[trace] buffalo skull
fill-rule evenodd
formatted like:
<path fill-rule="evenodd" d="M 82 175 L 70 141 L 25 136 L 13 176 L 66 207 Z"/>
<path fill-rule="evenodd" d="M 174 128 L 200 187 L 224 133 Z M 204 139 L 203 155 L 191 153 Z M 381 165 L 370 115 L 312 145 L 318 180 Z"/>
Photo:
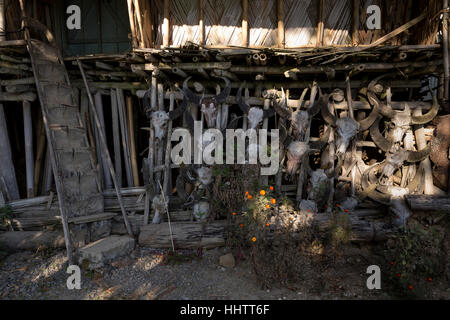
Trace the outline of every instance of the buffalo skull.
<path fill-rule="evenodd" d="M 251 107 L 244 102 L 242 96 L 242 91 L 244 84 L 242 84 L 237 93 L 237 101 L 240 108 L 244 114 L 247 114 L 250 129 L 254 129 L 258 128 L 258 127 L 265 118 L 272 117 L 275 113 L 275 111 L 271 109 L 267 110 L 264 110 L 260 108 L 256 107 Z"/>

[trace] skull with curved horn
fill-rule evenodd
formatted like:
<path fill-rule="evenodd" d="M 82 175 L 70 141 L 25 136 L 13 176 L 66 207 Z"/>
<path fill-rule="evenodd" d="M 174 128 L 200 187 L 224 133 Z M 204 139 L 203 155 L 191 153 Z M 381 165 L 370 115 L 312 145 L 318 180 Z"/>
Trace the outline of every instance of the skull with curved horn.
<path fill-rule="evenodd" d="M 276 96 L 274 96 L 273 101 L 273 107 L 280 117 L 284 118 L 289 121 L 293 129 L 294 139 L 299 141 L 304 140 L 304 137 L 308 128 L 309 121 L 319 112 L 321 104 L 325 104 L 328 99 L 328 96 L 321 96 L 317 102 L 313 106 L 307 110 L 299 110 L 294 112 L 287 107 L 287 102 L 284 90 L 282 88 L 282 93 L 281 104 L 276 100 Z"/>
<path fill-rule="evenodd" d="M 237 95 L 237 101 L 240 108 L 245 115 L 246 113 L 249 123 L 249 129 L 255 129 L 262 123 L 263 119 L 271 117 L 275 114 L 275 111 L 271 109 L 267 110 L 262 109 L 257 107 L 251 107 L 244 102 L 242 96 L 242 90 L 245 84 L 244 82 L 238 90 Z"/>
<path fill-rule="evenodd" d="M 183 115 L 183 114 L 187 107 L 187 102 L 188 102 L 186 97 L 184 97 L 183 101 L 175 110 L 168 112 L 161 110 L 156 111 L 151 108 L 148 102 L 148 96 L 151 90 L 149 90 L 144 94 L 143 101 L 144 107 L 144 111 L 150 120 L 151 126 L 155 132 L 155 136 L 158 140 L 162 140 L 166 133 L 166 127 L 169 120 L 173 121 Z"/>
<path fill-rule="evenodd" d="M 322 117 L 331 126 L 336 127 L 337 138 L 336 141 L 336 154 L 339 156 L 343 155 L 346 151 L 352 139 L 356 136 L 358 132 L 367 130 L 377 118 L 379 111 L 377 107 L 374 107 L 370 115 L 366 118 L 360 121 L 357 121 L 348 117 L 338 118 L 329 111 L 328 105 L 329 99 L 320 105 Z M 344 96 L 344 92 L 336 88 L 330 96 L 333 100 L 334 103 L 342 103 Z"/>
<path fill-rule="evenodd" d="M 204 114 L 208 129 L 209 128 L 213 128 L 216 126 L 216 122 L 218 114 L 218 105 L 224 102 L 229 95 L 231 90 L 231 84 L 229 80 L 225 77 L 220 77 L 226 82 L 225 88 L 221 92 L 221 93 L 212 97 L 200 97 L 198 96 L 188 88 L 188 83 L 191 78 L 190 76 L 184 81 L 183 88 L 184 93 L 192 103 L 194 103 L 200 107 L 200 111 Z"/>

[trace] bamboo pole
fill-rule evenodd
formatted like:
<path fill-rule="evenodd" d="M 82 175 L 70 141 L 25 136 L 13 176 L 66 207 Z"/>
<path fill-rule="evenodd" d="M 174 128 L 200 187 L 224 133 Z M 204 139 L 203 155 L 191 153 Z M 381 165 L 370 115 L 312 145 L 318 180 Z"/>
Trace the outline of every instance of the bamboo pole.
<path fill-rule="evenodd" d="M 449 0 L 444 0 L 443 3 L 444 9 L 442 26 L 443 46 L 444 73 L 444 104 L 448 112 L 449 108 L 448 106 L 449 100 L 449 81 L 450 77 L 449 54 L 449 41 L 448 18 L 448 12 L 447 10 L 449 6 Z"/>
<path fill-rule="evenodd" d="M 5 41 L 6 39 L 6 15 L 5 0 L 0 0 L 0 41 Z"/>
<path fill-rule="evenodd" d="M 25 101 L 23 103 L 23 113 L 24 133 L 25 147 L 26 169 L 26 178 L 27 194 L 27 198 L 32 198 L 34 195 L 34 166 L 33 143 L 33 139 L 31 110 L 31 106 L 29 102 Z"/>
<path fill-rule="evenodd" d="M 117 97 L 114 89 L 111 89 L 111 103 L 112 121 L 113 133 L 114 155 L 115 166 L 116 172 L 117 182 L 120 188 L 122 186 L 122 161 L 121 157 L 120 138 L 120 130 L 118 110 L 118 106 Z"/>
<path fill-rule="evenodd" d="M 200 45 L 204 45 L 205 36 L 204 19 L 203 0 L 199 0 L 199 32 L 200 30 L 199 39 L 199 43 Z"/>
<path fill-rule="evenodd" d="M 98 129 L 101 142 L 101 146 L 103 149 L 104 154 L 107 160 L 107 162 L 116 192 L 118 200 L 120 205 L 123 218 L 129 235 L 133 237 L 133 234 L 123 202 L 118 183 L 117 183 L 115 170 L 107 147 L 106 139 L 104 133 L 101 129 L 101 125 L 97 111 L 95 107 L 91 92 L 85 76 L 84 70 L 79 60 L 77 60 L 81 74 L 82 74 L 83 79 L 89 99 L 91 110 L 94 115 L 96 125 Z"/>
<path fill-rule="evenodd" d="M 323 45 L 324 26 L 323 15 L 324 0 L 319 0 L 318 15 L 318 22 L 316 40 L 316 46 L 318 47 L 322 47 Z"/>
<path fill-rule="evenodd" d="M 163 31 L 162 29 L 163 37 L 163 46 L 164 48 L 169 46 L 170 42 L 170 0 L 164 0 L 164 5 L 163 18 L 164 16 L 163 23 Z"/>
<path fill-rule="evenodd" d="M 124 157 L 126 176 L 128 187 L 134 187 L 134 183 L 131 162 L 129 144 L 129 140 L 127 126 L 125 110 L 125 104 L 123 92 L 121 89 L 116 89 L 117 101 L 118 105 L 119 117 L 121 129 L 122 142 L 122 146 Z"/>
<path fill-rule="evenodd" d="M 164 139 L 159 140 L 158 138 L 155 142 L 156 142 L 156 153 L 157 151 L 156 165 L 159 166 L 163 164 L 163 156 L 164 152 L 163 143 Z M 163 85 L 162 83 L 158 83 L 157 89 L 158 93 L 158 110 L 160 111 L 164 111 L 164 90 Z M 161 179 L 161 172 L 157 172 L 155 177 L 156 179 L 157 184 L 156 189 L 156 193 L 162 192 L 159 187 L 158 182 L 160 183 Z"/>
<path fill-rule="evenodd" d="M 134 186 L 139 186 L 139 178 L 137 160 L 136 151 L 134 123 L 133 107 L 133 103 L 131 95 L 126 97 L 127 111 L 128 115 L 127 115 L 129 135 L 130 150 L 130 154 L 132 169 L 133 176 Z"/>
<path fill-rule="evenodd" d="M 106 138 L 105 122 L 104 117 L 102 97 L 102 93 L 100 91 L 95 94 L 95 102 L 96 112 L 99 118 L 100 126 L 97 131 L 98 138 L 101 139 L 100 136 L 102 133 Z M 112 183 L 111 178 L 109 173 L 107 160 L 102 152 L 102 148 L 98 148 L 100 156 L 98 160 L 102 162 L 103 179 L 104 183 L 106 189 L 110 189 L 112 187 Z M 95 115 L 93 112 L 92 114 L 94 117 L 94 123 L 95 121 Z M 100 143 L 96 144 L 99 145 Z"/>
<path fill-rule="evenodd" d="M 152 24 L 151 13 L 149 7 L 149 1 L 143 1 L 142 4 L 143 4 L 142 8 L 143 12 L 143 16 L 144 30 L 146 37 L 147 42 L 146 43 L 146 47 L 151 48 L 153 45 L 153 28 Z"/>
<path fill-rule="evenodd" d="M 248 47 L 248 4 L 248 0 L 242 0 L 242 46 L 244 47 Z"/>
<path fill-rule="evenodd" d="M 127 0 L 128 10 L 129 19 L 131 32 L 133 49 L 134 48 L 138 48 L 138 43 L 137 39 L 135 23 L 134 19 L 133 6 L 133 1 L 131 0 Z"/>
<path fill-rule="evenodd" d="M 348 112 L 349 116 L 351 119 L 355 119 L 355 115 L 354 112 L 352 95 L 351 93 L 350 78 L 348 75 L 346 78 L 347 85 L 347 89 L 346 91 L 348 106 Z M 356 192 L 356 171 L 357 169 L 355 165 L 351 170 L 351 195 L 354 196 Z M 357 139 L 355 138 L 351 145 L 351 157 L 352 161 L 357 158 L 356 157 Z"/>
<path fill-rule="evenodd" d="M 144 30 L 143 25 L 141 12 L 139 2 L 139 0 L 133 0 L 135 11 L 135 13 L 138 25 L 140 35 L 139 42 L 140 48 L 144 48 L 147 46 L 145 45 Z"/>
<path fill-rule="evenodd" d="M 277 12 L 278 28 L 277 32 L 278 38 L 277 36 L 278 46 L 280 48 L 284 48 L 285 46 L 285 30 L 284 23 L 283 0 L 277 0 Z"/>
<path fill-rule="evenodd" d="M 172 125 L 172 121 L 170 120 L 168 121 L 167 132 L 167 139 L 166 143 L 164 172 L 163 191 L 167 198 L 168 197 L 169 197 L 171 192 L 169 187 L 170 185 L 169 181 L 170 177 L 170 161 L 171 145 Z M 170 95 L 170 100 L 169 111 L 173 111 L 174 110 L 174 106 L 175 100 L 173 92 L 171 92 Z"/>
<path fill-rule="evenodd" d="M 39 187 L 39 183 L 41 172 L 42 164 L 44 156 L 46 143 L 45 135 L 45 131 L 41 118 L 39 120 L 39 125 L 37 131 L 36 129 L 37 135 L 37 141 L 36 156 L 34 168 L 34 196 L 36 196 L 38 192 Z"/>
<path fill-rule="evenodd" d="M 352 25 L 352 42 L 353 46 L 354 46 L 358 45 L 359 41 L 359 37 L 360 17 L 360 0 L 353 0 L 353 5 L 352 10 L 353 14 Z"/>
<path fill-rule="evenodd" d="M 46 154 L 44 164 L 44 170 L 42 183 L 41 190 L 41 195 L 45 195 L 49 194 L 50 191 L 52 186 L 53 180 L 53 173 L 51 165 L 50 152 L 49 147 L 47 142 Z"/>

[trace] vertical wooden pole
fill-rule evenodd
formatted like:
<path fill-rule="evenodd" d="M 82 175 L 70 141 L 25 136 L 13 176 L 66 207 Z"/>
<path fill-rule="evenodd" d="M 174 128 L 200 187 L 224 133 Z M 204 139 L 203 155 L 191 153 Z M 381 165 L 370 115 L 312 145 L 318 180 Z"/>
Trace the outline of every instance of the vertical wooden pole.
<path fill-rule="evenodd" d="M 49 147 L 47 142 L 47 149 L 45 159 L 44 170 L 42 183 L 41 190 L 41 194 L 44 195 L 48 195 L 51 189 L 53 181 L 53 173 L 51 165 L 50 152 L 50 151 Z"/>
<path fill-rule="evenodd" d="M 283 0 L 277 0 L 277 9 L 278 29 L 278 47 L 283 48 L 285 47 L 285 38 L 284 19 L 283 4 Z"/>
<path fill-rule="evenodd" d="M 132 40 L 133 49 L 134 48 L 138 48 L 138 43 L 137 39 L 135 23 L 134 18 L 133 5 L 133 1 L 131 0 L 127 0 L 128 10 L 130 25 Z"/>
<path fill-rule="evenodd" d="M 352 26 L 352 43 L 354 46 L 358 45 L 359 41 L 359 32 L 360 12 L 360 0 L 353 0 L 353 4 L 352 9 L 353 13 Z"/>
<path fill-rule="evenodd" d="M 125 105 L 125 101 L 122 89 L 116 89 L 117 100 L 118 106 L 120 125 L 121 126 L 122 146 L 123 150 L 127 181 L 128 187 L 134 187 L 134 183 L 132 170 L 130 154 L 129 145 L 129 140 L 126 120 Z"/>
<path fill-rule="evenodd" d="M 160 140 L 156 139 L 156 147 L 157 153 L 156 164 L 159 168 L 163 163 L 163 158 L 164 152 L 163 143 L 164 139 Z M 158 110 L 163 111 L 164 109 L 164 90 L 163 85 L 162 83 L 158 83 L 157 87 L 158 93 Z M 157 193 L 161 192 L 163 190 L 160 190 L 159 184 L 161 180 L 161 171 L 156 172 L 156 187 Z"/>
<path fill-rule="evenodd" d="M 127 115 L 128 125 L 129 135 L 130 149 L 130 153 L 131 161 L 133 176 L 134 186 L 139 186 L 139 178 L 137 162 L 136 149 L 135 141 L 134 126 L 134 122 L 133 105 L 132 96 L 127 96 L 126 100 L 128 117 Z"/>
<path fill-rule="evenodd" d="M 199 0 L 199 27 L 200 31 L 199 36 L 199 43 L 200 45 L 204 45 L 204 36 L 205 32 L 204 25 L 204 17 L 203 4 L 203 0 Z"/>
<path fill-rule="evenodd" d="M 172 125 L 172 121 L 170 120 L 168 121 L 167 136 L 165 155 L 164 180 L 163 183 L 163 191 L 167 198 L 169 197 L 171 193 L 169 188 L 170 186 L 169 180 L 170 178 L 170 161 L 171 145 Z M 173 111 L 174 109 L 174 104 L 175 100 L 174 93 L 175 92 L 171 91 L 170 96 L 170 100 L 169 111 Z"/>
<path fill-rule="evenodd" d="M 32 198 L 34 195 L 34 166 L 33 143 L 32 121 L 31 118 L 31 104 L 27 101 L 23 101 L 23 111 L 24 131 L 25 147 L 26 169 L 26 174 L 27 196 L 28 198 Z"/>
<path fill-rule="evenodd" d="M 153 28 L 151 14 L 149 7 L 149 1 L 146 0 L 142 2 L 143 20 L 144 30 L 146 42 L 145 45 L 150 48 L 153 46 Z"/>
<path fill-rule="evenodd" d="M 163 47 L 168 47 L 170 43 L 170 0 L 164 0 L 164 11 L 163 30 Z"/>
<path fill-rule="evenodd" d="M 46 144 L 45 131 L 41 118 L 39 118 L 39 128 L 36 130 L 37 134 L 37 140 L 36 155 L 34 169 L 34 196 L 36 196 L 38 192 L 39 187 L 39 183 L 41 171 L 43 156 L 44 158 L 45 148 Z"/>
<path fill-rule="evenodd" d="M 449 41 L 448 18 L 448 14 L 447 10 L 449 5 L 449 0 L 444 0 L 443 3 L 444 9 L 442 26 L 443 44 L 443 48 L 444 70 L 444 105 L 447 110 L 449 110 L 448 104 L 449 102 L 449 81 L 450 77 L 449 54 Z"/>
<path fill-rule="evenodd" d="M 120 129 L 118 111 L 117 98 L 115 89 L 111 89 L 111 102 L 112 122 L 113 132 L 114 154 L 115 166 L 116 172 L 117 182 L 120 188 L 122 187 L 122 163 L 120 143 Z"/>
<path fill-rule="evenodd" d="M 102 94 L 100 91 L 95 94 L 95 103 L 96 111 L 97 113 L 99 118 L 100 126 L 97 131 L 98 133 L 99 140 L 101 139 L 100 136 L 102 133 L 105 137 L 106 136 L 104 116 L 102 98 Z M 101 156 L 101 158 L 97 160 L 102 162 L 103 178 L 105 184 L 105 188 L 109 189 L 112 188 L 112 183 L 108 168 L 107 160 L 105 156 L 103 153 L 101 148 L 98 148 Z M 96 145 L 99 147 L 100 143 Z"/>
<path fill-rule="evenodd" d="M 323 11 L 324 4 L 324 0 L 319 0 L 318 17 L 317 35 L 316 38 L 316 46 L 319 47 L 323 46 L 324 25 Z"/>
<path fill-rule="evenodd" d="M 6 39 L 6 23 L 5 0 L 0 0 L 0 37 L 0 41 L 5 41 Z"/>
<path fill-rule="evenodd" d="M 145 41 L 143 24 L 139 0 L 133 0 L 135 11 L 135 13 L 138 25 L 140 35 L 139 42 L 140 48 L 145 48 Z"/>
<path fill-rule="evenodd" d="M 248 47 L 248 4 L 248 0 L 242 0 L 242 46 L 244 47 Z"/>
<path fill-rule="evenodd" d="M 16 200 L 20 198 L 16 177 L 15 170 L 13 163 L 11 149 L 6 121 L 3 106 L 0 102 L 0 175 L 4 180 L 7 188 L 6 193 L 9 197 L 8 201 Z"/>

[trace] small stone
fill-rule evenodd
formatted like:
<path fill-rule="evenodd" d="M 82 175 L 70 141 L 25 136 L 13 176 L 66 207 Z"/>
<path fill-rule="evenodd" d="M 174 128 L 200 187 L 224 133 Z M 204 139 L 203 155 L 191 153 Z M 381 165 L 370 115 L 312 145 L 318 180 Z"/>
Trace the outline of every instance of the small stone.
<path fill-rule="evenodd" d="M 233 268 L 235 265 L 235 260 L 232 254 L 230 253 L 227 254 L 222 256 L 221 256 L 219 261 L 220 265 L 221 265 L 228 268 Z"/>

